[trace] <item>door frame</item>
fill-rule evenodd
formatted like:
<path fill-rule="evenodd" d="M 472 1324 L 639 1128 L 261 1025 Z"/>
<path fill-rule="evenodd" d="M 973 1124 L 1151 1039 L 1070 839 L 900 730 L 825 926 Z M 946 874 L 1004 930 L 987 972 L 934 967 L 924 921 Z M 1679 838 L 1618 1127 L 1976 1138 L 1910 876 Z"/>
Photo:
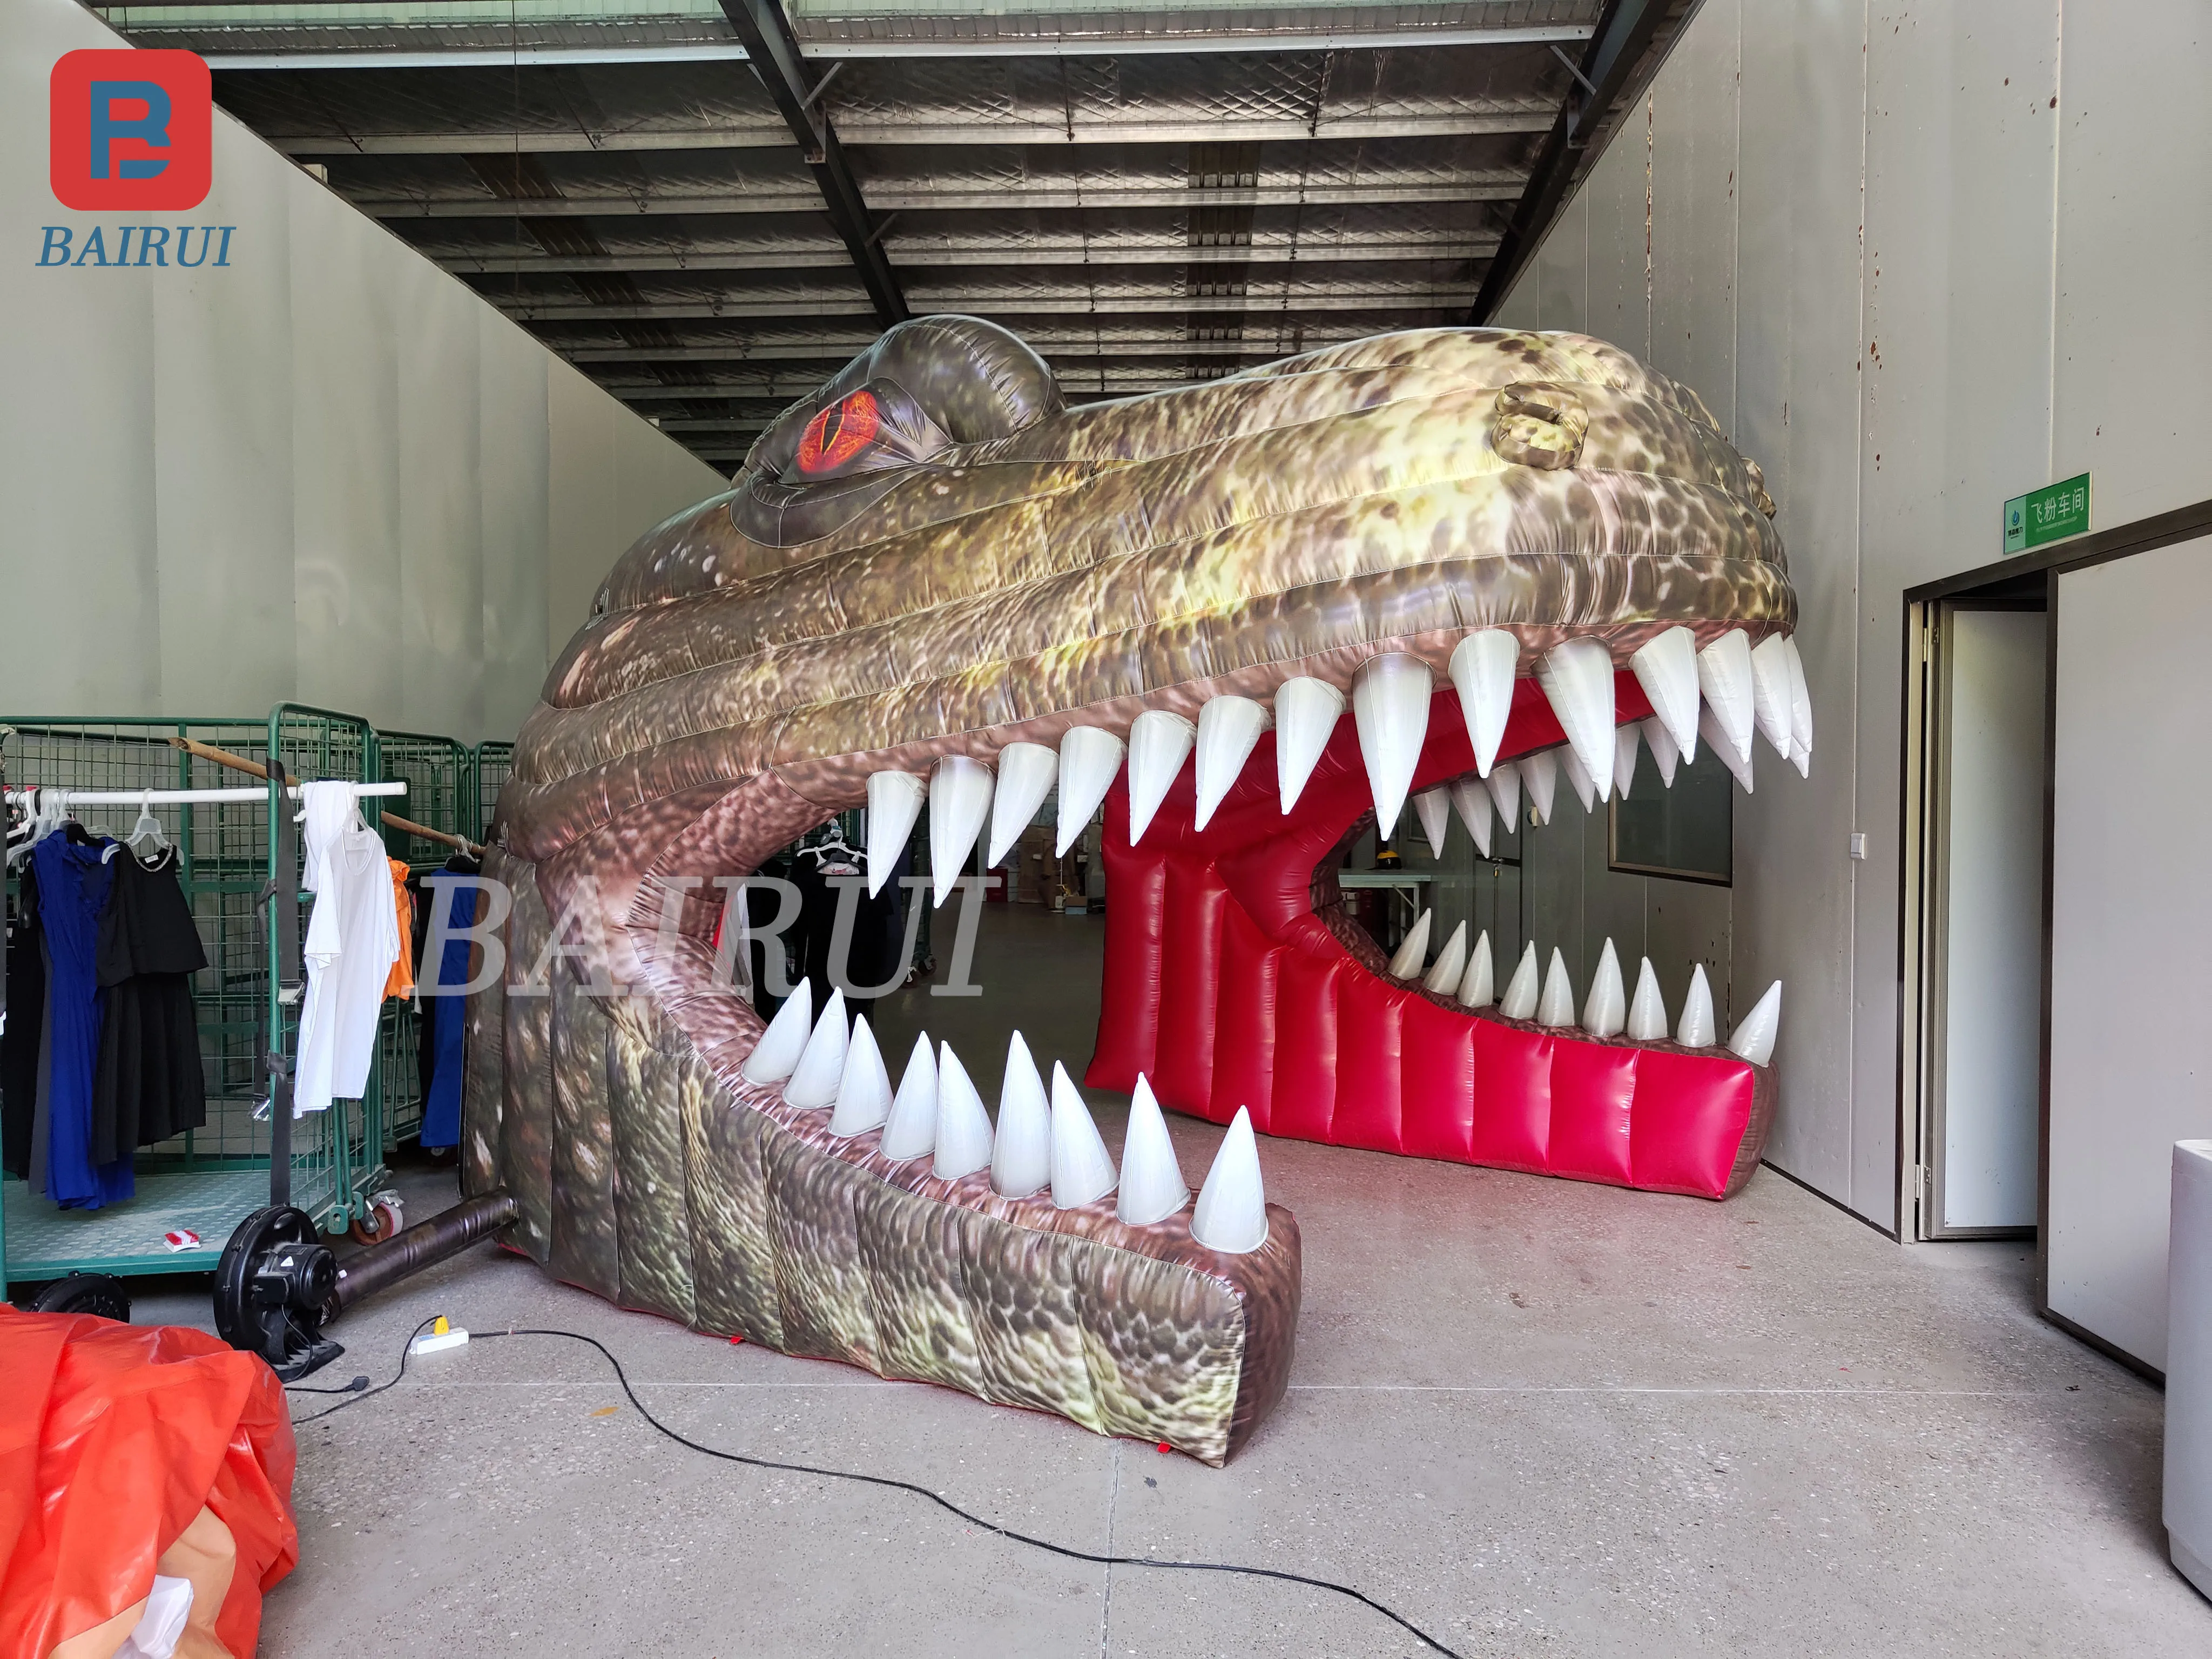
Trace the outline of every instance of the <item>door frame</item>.
<path fill-rule="evenodd" d="M 1952 677 L 1957 661 L 1950 622 L 1961 611 L 2042 614 L 2049 620 L 2041 582 L 2001 594 L 1972 592 L 1917 603 L 1920 711 L 1915 728 L 1919 746 L 1917 805 L 1904 845 L 1911 866 L 1903 872 L 1911 896 L 1907 912 L 1911 927 L 1902 1038 L 1908 1057 L 1902 1083 L 1911 1099 L 1906 1121 L 1912 1133 L 1912 1171 L 1901 1210 L 1908 1236 L 1916 1242 L 2033 1237 L 2034 1224 L 1973 1227 L 1945 1225 L 1938 1202 L 1944 1183 L 1945 1139 L 1942 1132 L 1948 1032 L 1948 919 L 1952 746 L 1945 736 L 1954 704 Z"/>
<path fill-rule="evenodd" d="M 2047 619 L 2043 797 L 2043 878 L 2039 921 L 2039 1117 L 2038 1196 L 2033 1305 L 2038 1315 L 2133 1370 L 2155 1376 L 2152 1370 L 2050 1308 L 2048 1294 L 2050 1073 L 2058 646 L 2061 620 L 2059 579 L 2063 574 L 2212 534 L 2212 498 L 1907 588 L 1905 598 L 1899 843 L 1899 945 L 1897 1188 L 1903 1237 L 1914 1236 L 1919 1199 L 1916 1158 L 1921 1103 L 1915 1067 L 1923 1064 L 1917 1022 L 1920 988 L 1918 908 L 1926 902 L 1920 878 L 1925 786 L 1928 650 L 1922 631 L 1933 606 L 1947 599 L 2022 599 L 2040 592 Z"/>

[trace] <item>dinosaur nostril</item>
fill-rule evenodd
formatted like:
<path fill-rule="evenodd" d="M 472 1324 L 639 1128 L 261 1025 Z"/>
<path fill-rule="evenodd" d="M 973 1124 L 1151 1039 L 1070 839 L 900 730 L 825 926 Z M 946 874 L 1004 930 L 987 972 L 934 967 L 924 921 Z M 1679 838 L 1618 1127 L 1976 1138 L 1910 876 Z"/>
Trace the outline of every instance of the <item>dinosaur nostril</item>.
<path fill-rule="evenodd" d="M 1501 457 L 1515 464 L 1551 471 L 1571 467 L 1578 455 L 1589 422 L 1587 411 L 1577 396 L 1566 387 L 1522 383 L 1507 386 L 1498 392 L 1492 428 L 1492 447 Z"/>

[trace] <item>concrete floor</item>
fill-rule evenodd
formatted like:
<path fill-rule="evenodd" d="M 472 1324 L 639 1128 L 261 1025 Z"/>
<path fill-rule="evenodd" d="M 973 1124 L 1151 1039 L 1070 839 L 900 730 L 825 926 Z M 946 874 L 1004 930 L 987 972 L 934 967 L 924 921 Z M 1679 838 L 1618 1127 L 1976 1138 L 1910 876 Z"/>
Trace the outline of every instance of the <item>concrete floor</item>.
<path fill-rule="evenodd" d="M 1462 1655 L 2200 1656 L 2212 1650 L 2212 1609 L 2167 1565 L 2159 1516 L 2161 1400 L 2155 1389 L 2033 1316 L 2026 1246 L 1899 1247 L 1770 1170 L 1726 1206 L 1264 1139 L 1269 1194 L 1297 1212 L 1306 1243 L 1305 1306 L 1290 1396 L 1225 1471 L 951 1393 L 707 1339 L 553 1284 L 527 1263 L 483 1247 L 364 1306 L 335 1331 L 350 1352 L 316 1382 L 390 1375 L 407 1331 L 439 1310 L 479 1333 L 535 1324 L 590 1333 L 615 1350 L 656 1414 L 707 1444 L 915 1480 L 1006 1524 L 1091 1551 L 1250 1563 L 1345 1581 L 1392 1605 Z M 1403 1655 L 1424 1650 L 1377 1615 L 1342 1598 L 1265 1581 L 1073 1564 L 994 1538 L 900 1493 L 712 1462 L 658 1437 L 626 1403 L 605 1364 L 575 1343 L 515 1336 L 416 1363 L 401 1386 L 300 1431 L 301 1567 L 270 1595 L 263 1652 L 279 1659 L 364 1654 L 686 1656 Z M 1008 1025 L 1021 1024 L 1042 1062 L 1088 1056 L 1102 922 L 993 908 L 977 958 L 983 999 L 896 998 L 878 1022 L 896 1073 L 920 1019 L 956 1046 L 993 1099 Z M 1220 1132 L 1170 1120 L 1194 1182 Z M 450 1178 L 420 1170 L 403 1176 L 419 1218 Z M 192 1316 L 204 1302 L 157 1297 L 138 1316 Z M 1101 1107 L 1102 1127 L 1119 1145 L 1120 1108 Z"/>

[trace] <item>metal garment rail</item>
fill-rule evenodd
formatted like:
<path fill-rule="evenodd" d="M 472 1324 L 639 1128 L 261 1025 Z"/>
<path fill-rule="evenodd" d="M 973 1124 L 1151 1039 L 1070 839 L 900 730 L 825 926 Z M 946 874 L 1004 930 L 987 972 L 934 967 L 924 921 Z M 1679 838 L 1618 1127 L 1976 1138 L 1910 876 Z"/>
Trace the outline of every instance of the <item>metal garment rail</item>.
<path fill-rule="evenodd" d="M 4 795 L 9 802 L 27 803 L 42 799 L 64 805 L 195 805 L 266 801 L 268 790 L 252 787 L 130 791 L 76 790 L 62 787 L 28 786 L 5 789 Z M 353 796 L 401 796 L 408 792 L 404 780 L 373 783 L 352 783 L 348 786 Z M 295 799 L 301 796 L 302 785 L 288 786 L 286 793 Z"/>

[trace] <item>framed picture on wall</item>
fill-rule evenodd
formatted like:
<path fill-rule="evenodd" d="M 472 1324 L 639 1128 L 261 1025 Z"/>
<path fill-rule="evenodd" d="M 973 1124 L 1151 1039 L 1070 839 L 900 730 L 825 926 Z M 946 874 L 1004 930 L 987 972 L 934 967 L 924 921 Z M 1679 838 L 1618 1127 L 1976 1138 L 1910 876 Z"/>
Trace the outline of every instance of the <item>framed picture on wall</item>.
<path fill-rule="evenodd" d="M 1673 787 L 1662 787 L 1654 764 L 1640 764 L 1628 799 L 1616 794 L 1609 803 L 1608 868 L 1621 872 L 1722 885 L 1732 885 L 1732 830 L 1733 782 L 1730 774 L 1709 747 L 1701 747 L 1695 762 L 1678 768 Z"/>

